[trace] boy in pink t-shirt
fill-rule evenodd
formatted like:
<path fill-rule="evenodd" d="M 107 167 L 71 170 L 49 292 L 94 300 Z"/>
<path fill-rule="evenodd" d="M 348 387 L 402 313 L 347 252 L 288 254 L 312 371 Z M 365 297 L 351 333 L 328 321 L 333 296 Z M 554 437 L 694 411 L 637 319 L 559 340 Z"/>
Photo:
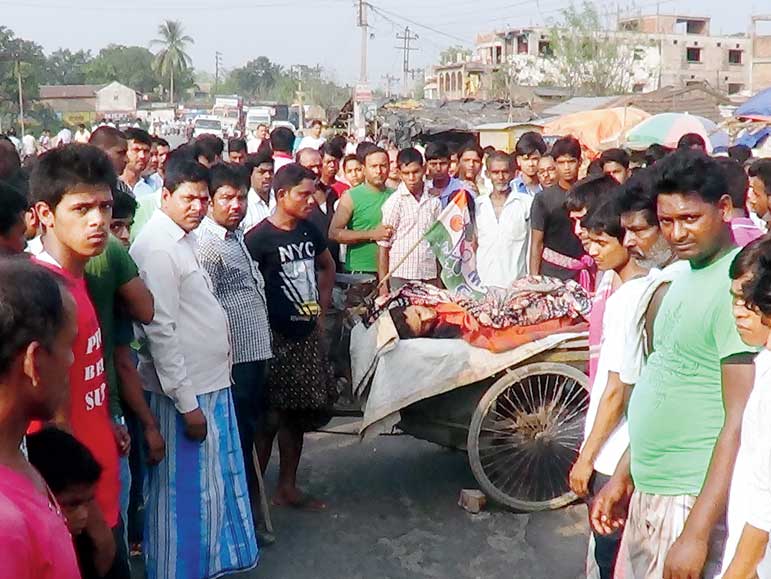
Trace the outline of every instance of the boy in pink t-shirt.
<path fill-rule="evenodd" d="M 0 567 L 3 577 L 18 579 L 80 579 L 71 539 L 59 506 L 41 476 L 27 460 L 22 451 L 23 438 L 31 420 L 50 421 L 65 400 L 67 393 L 60 381 L 72 362 L 72 344 L 77 333 L 75 303 L 59 278 L 43 268 L 22 259 L 0 259 L 0 343 L 4 346 L 0 351 Z"/>

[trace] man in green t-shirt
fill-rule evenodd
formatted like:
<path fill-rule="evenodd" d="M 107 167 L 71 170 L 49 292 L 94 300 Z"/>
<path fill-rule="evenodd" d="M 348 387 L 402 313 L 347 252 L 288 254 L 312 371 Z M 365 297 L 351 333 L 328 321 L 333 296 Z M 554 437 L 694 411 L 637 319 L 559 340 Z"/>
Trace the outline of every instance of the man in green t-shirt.
<path fill-rule="evenodd" d="M 141 381 L 131 358 L 129 345 L 133 339 L 132 319 L 145 323 L 152 321 L 154 310 L 152 296 L 139 275 L 137 265 L 128 253 L 128 231 L 125 224 L 133 219 L 137 203 L 127 193 L 116 189 L 113 193 L 113 219 L 111 225 L 112 232 L 104 252 L 87 263 L 85 273 L 88 290 L 101 327 L 103 352 L 110 410 L 115 425 L 116 435 L 125 441 L 127 454 L 129 441 L 122 404 L 135 415 L 143 428 L 144 440 L 148 449 L 148 460 L 155 464 L 164 457 L 165 443 L 152 413 L 144 397 Z M 127 516 L 131 478 L 129 470 L 128 458 L 125 453 L 121 459 L 121 508 L 124 524 L 128 525 Z M 143 444 L 138 439 L 133 444 Z"/>
<path fill-rule="evenodd" d="M 688 261 L 691 267 L 677 274 L 661 301 L 653 322 L 652 350 L 631 394 L 628 410 L 630 446 L 612 478 L 594 502 L 591 519 L 596 530 L 608 532 L 625 523 L 624 541 L 629 552 L 619 564 L 627 576 L 635 579 L 715 577 L 719 574 L 726 531 L 724 522 L 729 485 L 738 448 L 742 414 L 752 386 L 754 353 L 742 342 L 732 318 L 729 267 L 737 251 L 730 230 L 731 206 L 721 165 L 700 151 L 681 151 L 657 162 L 654 179 L 659 227 L 679 259 Z"/>
<path fill-rule="evenodd" d="M 363 157 L 365 182 L 345 192 L 341 198 L 330 225 L 329 238 L 336 242 L 347 245 L 345 264 L 345 271 L 352 273 L 364 273 L 377 274 L 377 242 L 391 239 L 392 228 L 382 224 L 382 206 L 393 191 L 385 186 L 390 170 L 389 156 L 386 151 L 378 147 L 370 147 Z"/>

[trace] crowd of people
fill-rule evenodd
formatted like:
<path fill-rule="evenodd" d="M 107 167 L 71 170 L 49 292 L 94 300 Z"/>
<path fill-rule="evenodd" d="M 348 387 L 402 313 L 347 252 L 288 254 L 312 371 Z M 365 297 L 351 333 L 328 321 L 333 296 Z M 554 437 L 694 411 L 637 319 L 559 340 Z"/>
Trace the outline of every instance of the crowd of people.
<path fill-rule="evenodd" d="M 752 159 L 746 149 L 732 147 L 727 158 L 710 157 L 699 135 L 685 135 L 676 151 L 651 146 L 639 164 L 623 149 L 609 149 L 589 163 L 578 139 L 564 136 L 548 147 L 539 133 L 524 133 L 511 153 L 438 140 L 399 150 L 365 141 L 355 146 L 344 136 L 322 139 L 320 123 L 297 147 L 292 130 L 279 126 L 257 144 L 205 135 L 172 150 L 168 142 L 136 127 L 97 126 L 85 140 L 30 154 L 23 166 L 14 142 L 0 138 L 0 557 L 5 577 L 129 578 L 131 553 L 141 553 L 149 579 L 207 578 L 254 568 L 270 535 L 261 525 L 260 478 L 277 443 L 280 465 L 273 505 L 323 512 L 327 502 L 302 491 L 297 478 L 305 434 L 326 425 L 339 392 L 330 365 L 330 309 L 336 272 L 369 284 L 384 296 L 413 281 L 442 287 L 442 265 L 425 236 L 451 204 L 466 207 L 480 284 L 506 288 L 529 274 L 576 281 L 593 296 L 589 335 L 591 396 L 584 443 L 569 476 L 570 489 L 588 501 L 593 532 L 589 556 L 591 577 L 673 578 L 771 576 L 771 558 L 765 556 L 771 522 L 771 433 L 764 420 L 771 327 L 771 240 L 765 236 L 770 220 L 771 159 Z"/>

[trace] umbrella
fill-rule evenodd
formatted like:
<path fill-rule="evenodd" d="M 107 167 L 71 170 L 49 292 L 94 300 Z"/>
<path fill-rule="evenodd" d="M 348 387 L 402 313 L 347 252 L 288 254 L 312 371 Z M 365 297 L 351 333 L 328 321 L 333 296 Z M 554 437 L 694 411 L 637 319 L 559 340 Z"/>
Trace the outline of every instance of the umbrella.
<path fill-rule="evenodd" d="M 636 150 L 643 150 L 653 144 L 659 144 L 673 149 L 681 137 L 688 133 L 694 133 L 700 135 L 704 138 L 709 152 L 716 147 L 729 145 L 730 141 L 728 134 L 709 119 L 686 113 L 661 113 L 649 118 L 630 130 L 626 136 L 626 145 L 630 148 Z"/>
<path fill-rule="evenodd" d="M 738 117 L 764 121 L 771 121 L 771 87 L 759 92 L 735 110 L 734 116 Z"/>
<path fill-rule="evenodd" d="M 577 138 L 584 147 L 595 153 L 620 145 L 625 132 L 650 116 L 643 110 L 629 106 L 585 111 L 562 116 L 547 123 L 544 127 L 543 134 L 563 136 L 571 135 Z"/>

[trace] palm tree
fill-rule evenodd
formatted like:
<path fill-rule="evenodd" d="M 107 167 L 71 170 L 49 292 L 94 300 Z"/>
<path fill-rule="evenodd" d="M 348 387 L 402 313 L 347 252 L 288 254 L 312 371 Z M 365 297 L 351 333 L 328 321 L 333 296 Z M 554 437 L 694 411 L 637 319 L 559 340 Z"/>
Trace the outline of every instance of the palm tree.
<path fill-rule="evenodd" d="M 153 65 L 156 71 L 162 78 L 168 76 L 170 80 L 169 97 L 172 104 L 174 103 L 174 78 L 193 64 L 190 57 L 185 51 L 188 45 L 194 42 L 192 38 L 184 33 L 181 22 L 168 20 L 159 26 L 158 31 L 160 37 L 152 41 L 151 45 L 158 45 L 162 47 L 155 57 Z"/>

